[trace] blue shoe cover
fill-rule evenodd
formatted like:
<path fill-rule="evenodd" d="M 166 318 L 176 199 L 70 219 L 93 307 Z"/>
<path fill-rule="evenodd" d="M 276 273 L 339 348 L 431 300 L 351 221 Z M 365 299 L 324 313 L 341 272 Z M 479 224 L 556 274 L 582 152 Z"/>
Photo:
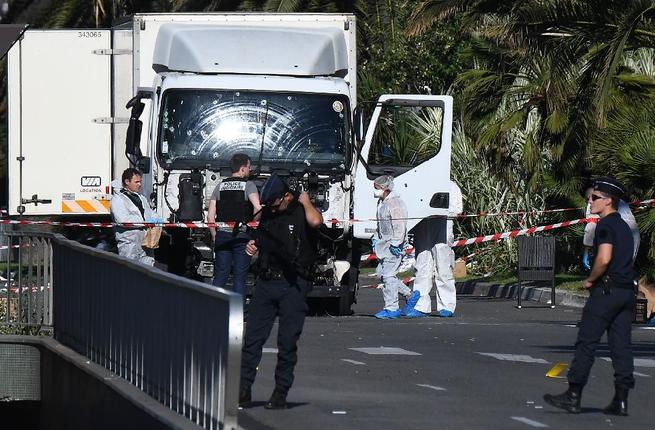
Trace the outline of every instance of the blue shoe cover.
<path fill-rule="evenodd" d="M 399 310 L 391 311 L 393 310 L 382 309 L 382 310 L 375 314 L 374 317 L 380 319 L 396 319 L 401 317 L 401 311 Z"/>
<path fill-rule="evenodd" d="M 403 315 L 408 318 L 420 318 L 429 316 L 429 314 L 427 313 L 421 312 L 415 309 L 411 309 L 411 310 Z"/>
<path fill-rule="evenodd" d="M 403 307 L 401 311 L 402 315 L 407 315 L 413 310 L 417 303 L 420 297 L 420 292 L 415 290 L 410 295 L 407 299 L 406 305 Z"/>
<path fill-rule="evenodd" d="M 453 312 L 450 311 L 445 309 L 443 309 L 438 312 L 439 317 L 451 317 L 453 316 Z"/>

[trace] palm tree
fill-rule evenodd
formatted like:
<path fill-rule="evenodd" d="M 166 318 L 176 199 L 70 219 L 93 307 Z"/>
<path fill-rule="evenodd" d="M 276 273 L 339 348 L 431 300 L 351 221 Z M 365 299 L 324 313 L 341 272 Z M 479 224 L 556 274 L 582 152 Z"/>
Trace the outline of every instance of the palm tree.
<path fill-rule="evenodd" d="M 592 2 L 581 0 L 521 1 L 459 0 L 425 0 L 414 11 L 410 33 L 427 32 L 432 23 L 461 14 L 462 31 L 468 31 L 475 40 L 471 53 L 478 66 L 458 78 L 463 97 L 463 117 L 480 150 L 494 157 L 503 166 L 502 160 L 507 157 L 506 135 L 513 129 L 524 127 L 526 118 L 534 112 L 540 117 L 541 129 L 527 154 L 547 153 L 555 162 L 554 171 L 550 173 L 541 168 L 535 157 L 526 160 L 530 175 L 538 175 L 531 182 L 535 185 L 544 181 L 558 185 L 563 195 L 578 188 L 576 177 L 585 174 L 588 168 L 586 157 L 589 139 L 596 129 L 606 127 L 609 114 L 621 105 L 634 103 L 635 99 L 653 94 L 655 83 L 654 78 L 629 71 L 623 66 L 627 57 L 638 48 L 655 46 L 655 13 L 652 0 L 607 0 Z M 514 104 L 515 109 L 501 116 L 496 107 Z"/>

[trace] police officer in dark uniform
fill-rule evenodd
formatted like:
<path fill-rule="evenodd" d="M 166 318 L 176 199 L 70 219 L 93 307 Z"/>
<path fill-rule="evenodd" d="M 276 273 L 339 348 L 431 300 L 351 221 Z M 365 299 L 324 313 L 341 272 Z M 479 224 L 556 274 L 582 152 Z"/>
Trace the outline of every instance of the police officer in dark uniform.
<path fill-rule="evenodd" d="M 278 338 L 278 358 L 275 374 L 276 387 L 265 407 L 269 409 L 286 409 L 286 397 L 294 379 L 293 371 L 297 361 L 297 342 L 301 334 L 307 309 L 305 298 L 311 286 L 311 272 L 315 258 L 315 232 L 323 223 L 322 215 L 312 204 L 307 193 L 292 193 L 284 182 L 276 175 L 272 175 L 262 187 L 261 200 L 264 207 L 257 232 L 257 240 L 249 241 L 246 250 L 251 256 L 259 250 L 259 272 L 249 310 L 242 352 L 241 381 L 239 405 L 243 406 L 251 402 L 251 387 L 255 379 L 257 367 L 261 359 L 263 346 L 269 336 L 276 316 L 279 317 Z"/>
<path fill-rule="evenodd" d="M 544 400 L 554 406 L 575 413 L 579 413 L 582 389 L 587 382 L 594 359 L 595 350 L 604 332 L 606 332 L 615 374 L 615 394 L 610 404 L 604 409 L 604 413 L 614 415 L 628 415 L 628 390 L 634 387 L 633 358 L 631 343 L 631 326 L 633 318 L 635 301 L 633 262 L 633 240 L 630 228 L 617 212 L 619 200 L 624 197 L 626 191 L 622 184 L 613 179 L 601 178 L 594 182 L 593 189 L 588 199 L 591 205 L 591 212 L 601 217 L 596 227 L 593 247 L 594 257 L 591 272 L 582 284 L 583 288 L 590 290 L 590 295 L 584 307 L 575 348 L 575 355 L 568 373 L 569 389 L 560 395 L 545 394 Z"/>
<path fill-rule="evenodd" d="M 249 268 L 251 257 L 246 254 L 245 249 L 246 244 L 251 238 L 246 232 L 246 223 L 253 220 L 253 215 L 260 210 L 260 200 L 256 185 L 248 179 L 250 175 L 251 161 L 246 154 L 235 154 L 230 161 L 232 176 L 221 181 L 213 191 L 208 210 L 208 222 L 237 222 L 233 227 L 210 228 L 215 247 L 214 285 L 223 288 L 233 267 L 233 291 L 245 295 L 246 276 Z"/>

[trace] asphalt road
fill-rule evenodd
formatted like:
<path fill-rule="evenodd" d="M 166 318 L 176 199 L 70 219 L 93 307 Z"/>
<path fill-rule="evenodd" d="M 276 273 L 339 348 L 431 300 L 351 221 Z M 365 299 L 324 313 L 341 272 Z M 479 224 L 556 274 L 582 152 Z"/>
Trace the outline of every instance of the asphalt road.
<path fill-rule="evenodd" d="M 240 411 L 239 425 L 246 430 L 265 429 L 303 430 L 312 429 L 528 429 L 534 428 L 573 429 L 651 429 L 655 423 L 655 326 L 635 326 L 633 332 L 637 386 L 629 398 L 630 417 L 608 417 L 601 412 L 613 395 L 613 373 L 606 343 L 601 344 L 590 381 L 583 394 L 583 412 L 576 416 L 547 406 L 542 399 L 544 393 L 559 393 L 566 389 L 565 371 L 559 379 L 546 377 L 547 372 L 555 363 L 570 363 L 581 310 L 568 307 L 516 309 L 510 300 L 459 296 L 456 316 L 448 319 L 435 317 L 412 320 L 377 320 L 371 316 L 382 307 L 381 290 L 360 289 L 359 303 L 354 306 L 354 315 L 346 317 L 308 316 L 299 346 L 299 363 L 296 369 L 296 379 L 288 398 L 291 408 L 280 411 L 267 411 L 263 406 L 273 390 L 276 343 L 274 330 L 265 352 L 253 390 L 253 405 Z"/>

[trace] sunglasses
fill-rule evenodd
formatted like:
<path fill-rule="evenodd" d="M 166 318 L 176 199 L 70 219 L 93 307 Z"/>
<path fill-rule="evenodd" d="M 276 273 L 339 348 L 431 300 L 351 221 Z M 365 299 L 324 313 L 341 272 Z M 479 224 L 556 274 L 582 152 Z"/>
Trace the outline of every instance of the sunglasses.
<path fill-rule="evenodd" d="M 595 201 L 599 199 L 605 199 L 609 197 L 600 196 L 595 194 L 591 194 L 589 197 L 592 201 Z"/>

